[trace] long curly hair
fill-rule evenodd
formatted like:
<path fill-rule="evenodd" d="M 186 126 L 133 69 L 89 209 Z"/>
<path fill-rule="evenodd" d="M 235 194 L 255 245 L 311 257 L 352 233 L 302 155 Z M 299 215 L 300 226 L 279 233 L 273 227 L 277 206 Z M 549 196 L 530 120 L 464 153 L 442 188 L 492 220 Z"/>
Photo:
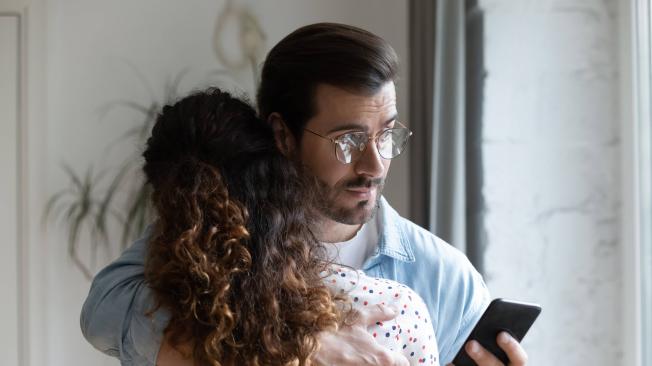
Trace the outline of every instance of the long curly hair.
<path fill-rule="evenodd" d="M 188 96 L 173 105 L 165 106 L 159 115 L 146 146 L 144 172 L 153 189 L 152 200 L 157 216 L 145 266 L 145 275 L 159 306 L 168 309 L 172 316 L 165 334 L 171 346 L 189 345 L 196 365 L 267 365 L 306 364 L 317 347 L 316 334 L 322 331 L 338 329 L 343 317 L 340 303 L 347 300 L 332 294 L 324 284 L 322 274 L 328 264 L 322 261 L 324 250 L 309 228 L 314 219 L 308 204 L 312 200 L 310 184 L 296 166 L 277 151 L 271 128 L 259 119 L 250 105 L 218 89 L 211 89 Z"/>

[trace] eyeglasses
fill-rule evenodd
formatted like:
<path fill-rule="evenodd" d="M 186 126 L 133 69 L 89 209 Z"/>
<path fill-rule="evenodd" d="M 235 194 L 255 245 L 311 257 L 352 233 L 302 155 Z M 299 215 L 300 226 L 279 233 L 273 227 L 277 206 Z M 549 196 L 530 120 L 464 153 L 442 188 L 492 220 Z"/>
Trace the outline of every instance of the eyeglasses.
<path fill-rule="evenodd" d="M 378 152 L 381 157 L 388 160 L 394 158 L 402 153 L 412 132 L 397 120 L 397 122 L 401 127 L 391 128 L 380 131 L 376 136 L 370 137 L 367 133 L 362 131 L 345 133 L 333 139 L 304 128 L 304 130 L 319 137 L 329 140 L 334 144 L 336 157 L 341 163 L 348 164 L 357 160 L 362 154 L 371 140 L 375 141 Z"/>

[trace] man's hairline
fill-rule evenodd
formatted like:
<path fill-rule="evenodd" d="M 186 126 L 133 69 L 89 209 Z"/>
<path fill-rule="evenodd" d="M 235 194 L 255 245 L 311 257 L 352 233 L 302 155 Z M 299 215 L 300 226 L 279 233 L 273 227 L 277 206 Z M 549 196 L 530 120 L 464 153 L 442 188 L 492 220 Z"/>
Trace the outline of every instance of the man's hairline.
<path fill-rule="evenodd" d="M 385 81 L 378 87 L 365 93 L 365 87 L 357 87 L 351 86 L 349 87 L 326 82 L 320 82 L 316 83 L 310 92 L 310 105 L 311 103 L 310 111 L 311 113 L 307 116 L 305 121 L 301 123 L 302 128 L 298 132 L 299 136 L 294 135 L 298 147 L 300 148 L 305 133 L 304 129 L 312 118 L 319 114 L 317 110 L 317 106 L 315 102 L 316 92 L 320 86 L 330 86 L 359 96 L 363 96 L 367 97 L 375 95 L 380 92 L 384 85 L 391 82 L 396 89 L 396 77 L 395 77 Z M 396 112 L 394 119 L 398 119 L 398 112 Z M 277 113 L 281 115 L 279 112 L 271 112 L 269 115 L 273 113 Z"/>

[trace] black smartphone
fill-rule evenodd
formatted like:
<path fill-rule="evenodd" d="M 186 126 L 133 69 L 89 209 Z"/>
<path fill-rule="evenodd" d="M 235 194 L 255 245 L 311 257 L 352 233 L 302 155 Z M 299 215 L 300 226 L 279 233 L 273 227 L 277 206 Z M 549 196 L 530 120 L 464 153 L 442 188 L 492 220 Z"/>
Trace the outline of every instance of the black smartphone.
<path fill-rule="evenodd" d="M 492 353 L 506 365 L 509 363 L 507 356 L 503 350 L 499 347 L 496 341 L 497 336 L 501 331 L 505 331 L 520 343 L 542 310 L 539 305 L 502 299 L 498 298 L 493 300 L 485 311 L 456 356 L 453 362 L 454 366 L 478 366 L 467 354 L 464 347 L 470 340 L 475 340 Z"/>

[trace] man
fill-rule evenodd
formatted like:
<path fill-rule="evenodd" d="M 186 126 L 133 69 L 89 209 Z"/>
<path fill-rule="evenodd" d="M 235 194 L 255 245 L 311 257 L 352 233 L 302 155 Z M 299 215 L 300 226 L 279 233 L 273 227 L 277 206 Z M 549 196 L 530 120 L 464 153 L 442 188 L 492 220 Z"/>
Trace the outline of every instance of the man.
<path fill-rule="evenodd" d="M 269 53 L 264 64 L 257 98 L 260 116 L 273 127 L 278 148 L 287 157 L 306 167 L 320 182 L 322 201 L 320 205 L 321 220 L 314 230 L 321 241 L 334 244 L 330 254 L 336 262 L 364 270 L 368 275 L 396 280 L 414 289 L 424 300 L 429 309 L 439 348 L 442 363 L 450 363 L 489 302 L 489 294 L 481 277 L 461 253 L 433 235 L 398 215 L 380 195 L 392 159 L 403 151 L 410 133 L 397 118 L 395 84 L 398 62 L 395 52 L 384 40 L 364 30 L 344 25 L 322 23 L 300 28 L 279 42 Z M 106 353 L 120 358 L 124 365 L 152 365 L 169 355 L 168 350 L 159 351 L 167 317 L 162 310 L 146 316 L 153 303 L 144 280 L 143 267 L 147 235 L 96 276 L 82 312 L 81 323 L 85 337 L 97 348 Z M 365 330 L 368 325 L 391 319 L 401 310 L 378 306 L 360 314 L 356 325 L 320 335 L 320 347 L 313 361 L 319 365 L 406 365 L 405 357 L 379 347 Z M 520 345 L 505 333 L 497 339 L 510 358 L 510 365 L 525 365 L 527 357 Z M 474 341 L 465 346 L 472 358 L 481 366 L 503 365 Z"/>

